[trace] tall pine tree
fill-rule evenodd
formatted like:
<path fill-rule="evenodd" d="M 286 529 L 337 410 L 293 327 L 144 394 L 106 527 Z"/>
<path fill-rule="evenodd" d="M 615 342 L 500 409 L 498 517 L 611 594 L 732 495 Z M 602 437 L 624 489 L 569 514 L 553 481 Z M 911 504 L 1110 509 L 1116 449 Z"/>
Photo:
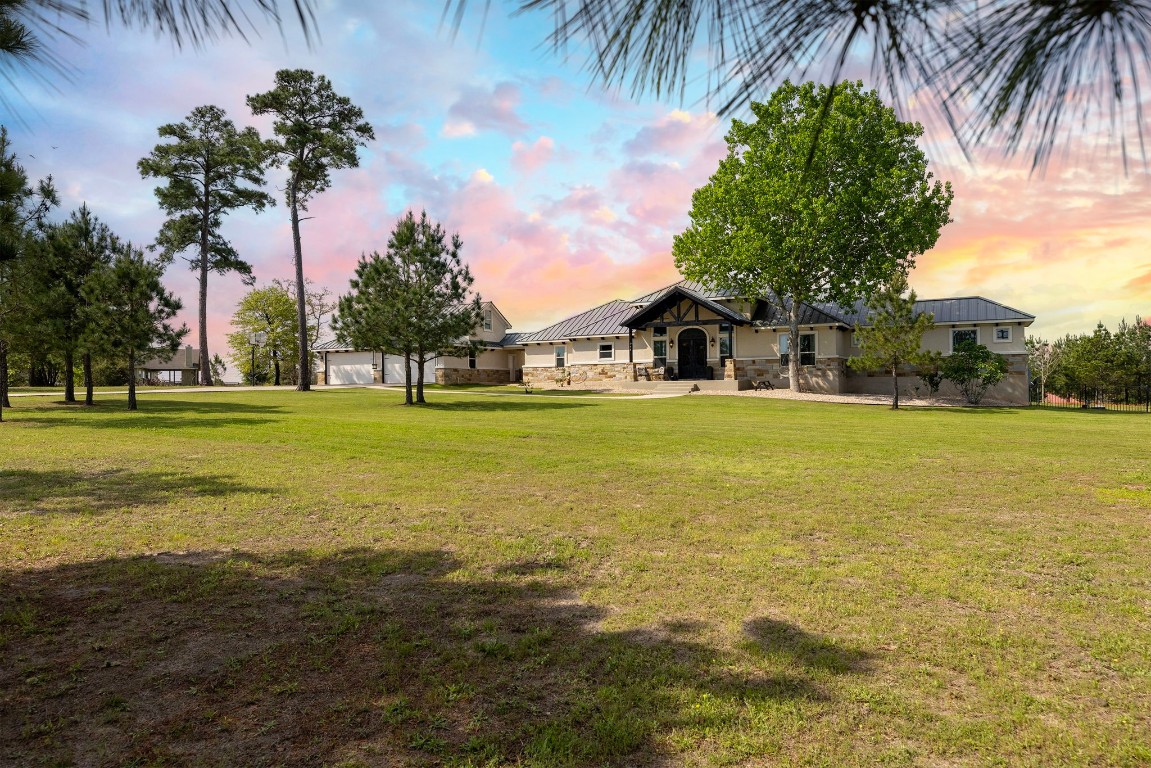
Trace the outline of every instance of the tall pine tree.
<path fill-rule="evenodd" d="M 297 389 L 303 391 L 310 390 L 311 358 L 309 351 L 307 293 L 303 269 L 300 212 L 306 211 L 309 200 L 329 187 L 331 170 L 358 166 L 357 148 L 375 137 L 371 125 L 363 119 L 363 112 L 346 97 L 338 95 L 327 78 L 304 69 L 286 70 L 276 72 L 274 89 L 266 93 L 247 96 L 247 103 L 255 115 L 271 115 L 275 118 L 274 131 L 277 138 L 268 144 L 275 163 L 286 165 L 289 176 L 285 191 L 291 222 L 296 290 L 298 362 L 299 379 Z"/>
<path fill-rule="evenodd" d="M 251 208 L 257 212 L 274 203 L 274 199 L 258 188 L 264 184 L 264 147 L 255 128 L 237 129 L 221 108 L 209 105 L 195 108 L 184 122 L 164 125 L 158 129 L 160 137 L 174 139 L 172 143 L 159 144 L 137 164 L 142 176 L 166 179 L 168 183 L 154 190 L 161 207 L 169 217 L 162 226 L 155 245 L 168 257 L 194 248 L 194 255 L 186 260 L 198 275 L 199 372 L 201 385 L 212 385 L 207 326 L 207 281 L 210 273 L 237 272 L 246 285 L 254 284 L 251 265 L 242 258 L 220 231 L 224 215 L 236 209 Z"/>

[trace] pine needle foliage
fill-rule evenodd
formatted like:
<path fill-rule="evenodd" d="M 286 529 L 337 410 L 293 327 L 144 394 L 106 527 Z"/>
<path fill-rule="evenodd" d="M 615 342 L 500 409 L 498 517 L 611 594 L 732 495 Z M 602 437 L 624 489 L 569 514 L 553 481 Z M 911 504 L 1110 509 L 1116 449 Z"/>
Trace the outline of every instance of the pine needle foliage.
<path fill-rule="evenodd" d="M 915 311 L 916 293 L 909 290 L 906 275 L 897 272 L 876 292 L 867 299 L 868 325 L 855 325 L 855 333 L 862 351 L 861 355 L 848 359 L 848 366 L 861 371 L 881 370 L 891 375 L 893 390 L 892 409 L 899 409 L 899 375 L 909 367 L 931 362 L 931 354 L 921 349 L 923 336 L 934 327 L 933 314 Z"/>

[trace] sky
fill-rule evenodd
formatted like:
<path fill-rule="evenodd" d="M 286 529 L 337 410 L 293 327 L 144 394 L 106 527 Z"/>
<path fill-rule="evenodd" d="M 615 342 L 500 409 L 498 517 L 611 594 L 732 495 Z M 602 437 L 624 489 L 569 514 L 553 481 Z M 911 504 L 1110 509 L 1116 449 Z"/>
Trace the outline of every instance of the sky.
<path fill-rule="evenodd" d="M 679 280 L 671 258 L 672 237 L 686 228 L 692 190 L 706 183 L 722 155 L 729 120 L 716 117 L 693 79 L 684 98 L 662 100 L 599 86 L 583 68 L 578 50 L 562 57 L 544 44 L 551 18 L 532 14 L 512 17 L 494 2 L 480 32 L 481 2 L 455 39 L 440 27 L 440 0 L 390 0 L 386 3 L 320 0 L 317 17 L 320 41 L 310 48 L 290 22 L 281 33 L 267 26 L 248 41 L 225 39 L 200 50 L 175 48 L 169 40 L 98 24 L 78 31 L 84 45 L 57 39 L 53 47 L 73 72 L 68 80 L 19 76 L 0 111 L 16 152 L 33 178 L 52 174 L 62 197 L 61 216 L 85 203 L 118 234 L 139 244 L 152 243 L 164 218 L 152 193 L 157 181 L 140 177 L 135 164 L 159 142 L 158 126 L 183 120 L 197 105 L 218 104 L 239 125 L 252 125 L 269 136 L 271 121 L 250 115 L 244 96 L 270 90 L 278 68 L 307 68 L 325 75 L 366 114 L 377 138 L 361 151 L 359 168 L 333 171 L 331 188 L 312 203 L 302 232 L 306 276 L 335 295 L 345 293 L 360 254 L 385 249 L 388 233 L 405 210 L 422 210 L 461 237 L 478 293 L 495 302 L 517 331 L 532 330 L 614 298 L 630 298 Z M 1042 176 L 1030 174 L 1029 157 L 1006 158 L 997 146 L 976 147 L 974 163 L 965 160 L 949 134 L 932 122 L 921 142 L 934 174 L 955 187 L 952 218 L 934 249 L 919 258 L 909 280 L 920 298 L 981 295 L 1037 316 L 1030 332 L 1049 338 L 1151 314 L 1151 173 L 1138 159 L 1125 170 L 1115 143 L 1090 122 L 1068 141 Z M 292 276 L 290 226 L 282 198 L 283 174 L 271 172 L 268 181 L 281 203 L 263 213 L 237 212 L 226 218 L 223 233 L 253 266 L 259 285 Z M 209 349 L 225 357 L 230 318 L 246 288 L 235 274 L 211 277 L 209 284 Z M 196 278 L 182 261 L 170 266 L 164 282 L 184 302 L 189 344 L 196 344 Z M 912 118 L 928 106 L 911 103 L 900 106 Z"/>

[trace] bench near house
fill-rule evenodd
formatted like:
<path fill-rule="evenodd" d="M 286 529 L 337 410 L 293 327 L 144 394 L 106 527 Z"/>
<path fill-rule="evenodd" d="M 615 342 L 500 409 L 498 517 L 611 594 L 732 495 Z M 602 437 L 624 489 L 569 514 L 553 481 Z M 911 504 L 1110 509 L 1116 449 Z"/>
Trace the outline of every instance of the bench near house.
<path fill-rule="evenodd" d="M 823 393 L 890 393 L 891 379 L 886 373 L 862 373 L 847 367 L 847 360 L 862 353 L 853 332 L 855 324 L 867 325 L 867 311 L 862 301 L 846 309 L 833 304 L 801 305 L 799 342 L 792 345 L 786 315 L 768 301 L 748 300 L 687 281 L 683 281 L 632 300 L 613 300 L 534 332 L 511 333 L 508 321 L 491 302 L 484 303 L 484 322 L 473 337 L 484 343 L 484 350 L 470 358 L 439 358 L 434 364 L 435 380 L 440 383 L 504 383 L 520 381 L 544 386 L 569 377 L 573 383 L 604 384 L 626 388 L 644 388 L 651 370 L 661 368 L 679 380 L 693 380 L 701 389 L 736 390 L 751 388 L 753 380 L 766 380 L 786 388 L 788 355 L 796 348 L 806 389 Z M 917 310 L 934 314 L 936 327 L 924 336 L 923 347 L 949 355 L 956 344 L 969 338 L 1008 358 L 1009 376 L 987 393 L 989 399 L 1022 404 L 1029 402 L 1025 333 L 1035 317 L 981 296 L 917 301 Z M 916 376 L 901 376 L 900 385 L 911 389 L 921 385 Z M 330 372 L 333 359 L 327 351 L 324 364 Z M 372 354 L 349 351 L 338 354 Z"/>

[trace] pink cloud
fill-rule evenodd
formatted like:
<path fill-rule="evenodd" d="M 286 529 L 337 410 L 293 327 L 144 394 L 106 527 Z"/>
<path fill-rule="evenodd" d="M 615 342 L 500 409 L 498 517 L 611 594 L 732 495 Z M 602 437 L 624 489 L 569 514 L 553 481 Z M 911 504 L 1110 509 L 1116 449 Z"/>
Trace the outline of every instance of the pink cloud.
<path fill-rule="evenodd" d="M 542 136 L 530 145 L 520 141 L 514 142 L 512 146 L 513 153 L 510 165 L 519 173 L 526 174 L 534 173 L 551 161 L 555 153 L 555 141 L 548 136 Z"/>
<path fill-rule="evenodd" d="M 654 124 L 643 127 L 629 140 L 623 144 L 624 151 L 634 157 L 638 157 L 653 154 L 663 154 L 673 156 L 682 156 L 696 151 L 701 145 L 710 143 L 721 137 L 718 128 L 718 121 L 714 113 L 692 114 L 678 109 L 663 116 Z"/>
<path fill-rule="evenodd" d="M 471 86 L 462 88 L 459 98 L 448 108 L 448 116 L 443 129 L 443 136 L 450 138 L 472 135 L 480 131 L 494 131 L 513 136 L 519 136 L 526 132 L 529 126 L 516 112 L 521 100 L 521 90 L 513 83 L 498 83 L 492 90 Z"/>

